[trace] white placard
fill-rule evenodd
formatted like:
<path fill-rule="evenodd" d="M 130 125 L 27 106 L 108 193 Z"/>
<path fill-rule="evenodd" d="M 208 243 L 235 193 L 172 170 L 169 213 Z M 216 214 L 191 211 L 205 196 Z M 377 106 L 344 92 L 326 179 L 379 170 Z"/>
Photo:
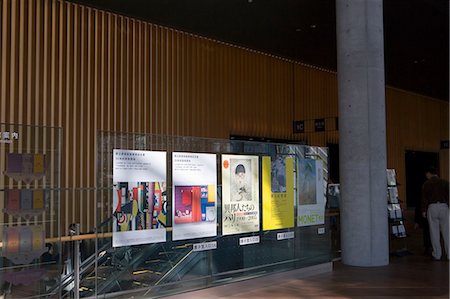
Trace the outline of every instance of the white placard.
<path fill-rule="evenodd" d="M 260 243 L 260 236 L 252 236 L 250 237 L 244 237 L 239 239 L 239 245 L 241 246 L 253 244 L 257 244 Z"/>
<path fill-rule="evenodd" d="M 323 163 L 321 160 L 307 159 L 299 159 L 298 168 L 298 183 L 297 200 L 298 198 L 297 207 L 298 208 L 297 215 L 297 226 L 301 227 L 308 226 L 319 225 L 324 224 L 325 218 L 325 198 L 326 184 L 323 178 Z"/>
<path fill-rule="evenodd" d="M 325 229 L 323 226 L 322 228 L 318 228 L 318 234 L 320 235 L 321 234 L 325 234 Z"/>
<path fill-rule="evenodd" d="M 277 233 L 277 240 L 293 239 L 295 236 L 295 235 L 294 231 L 291 232 Z"/>
<path fill-rule="evenodd" d="M 208 242 L 193 244 L 193 251 L 197 251 L 195 252 L 201 251 L 205 251 L 210 250 L 217 249 L 217 241 L 211 241 L 213 242 Z"/>
<path fill-rule="evenodd" d="M 162 242 L 166 242 L 166 221 L 167 217 L 166 202 L 166 153 L 162 152 L 113 149 L 113 224 L 113 247 L 153 243 Z"/>
<path fill-rule="evenodd" d="M 215 154 L 178 152 L 173 152 L 172 157 L 172 171 L 173 179 L 172 198 L 173 240 L 181 240 L 217 236 L 217 230 L 217 163 Z"/>

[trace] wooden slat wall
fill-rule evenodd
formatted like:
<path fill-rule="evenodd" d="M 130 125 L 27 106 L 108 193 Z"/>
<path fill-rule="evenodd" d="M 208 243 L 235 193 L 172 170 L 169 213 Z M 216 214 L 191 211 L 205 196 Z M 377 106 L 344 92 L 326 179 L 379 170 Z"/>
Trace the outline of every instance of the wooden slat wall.
<path fill-rule="evenodd" d="M 336 74 L 268 55 L 110 13 L 59 0 L 0 0 L 0 122 L 63 127 L 62 154 L 62 187 L 71 189 L 63 194 L 63 225 L 81 221 L 84 232 L 94 225 L 94 193 L 76 189 L 94 187 L 96 183 L 96 140 L 98 131 L 144 132 L 160 134 L 228 138 L 230 134 L 304 140 L 313 145 L 339 142 L 334 119 L 338 115 Z M 404 148 L 439 150 L 436 140 L 448 136 L 448 115 L 441 111 L 448 111 L 448 104 L 419 96 L 388 89 L 388 119 L 389 165 L 403 171 Z M 292 120 L 306 119 L 306 131 L 313 131 L 313 118 L 326 118 L 326 132 L 299 134 L 292 134 Z M 439 137 L 419 129 L 412 134 L 401 128 L 406 124 L 417 123 L 416 114 L 420 119 L 418 127 L 431 127 L 437 130 Z"/>
<path fill-rule="evenodd" d="M 70 189 L 62 193 L 63 227 L 73 222 L 81 222 L 83 232 L 92 227 L 95 210 L 93 192 L 79 190 L 96 186 L 96 135 L 99 130 L 226 138 L 231 134 L 263 136 L 287 139 L 292 138 L 291 128 L 293 100 L 292 62 L 285 60 L 122 16 L 58 0 L 0 0 L 0 42 L 0 122 L 63 127 L 62 156 L 62 187 Z"/>
<path fill-rule="evenodd" d="M 440 140 L 448 139 L 449 133 L 449 114 L 449 103 L 392 88 L 386 88 L 387 127 L 388 167 L 396 169 L 398 174 L 398 180 L 400 184 L 399 192 L 399 196 L 404 199 L 406 198 L 405 157 L 405 150 L 411 150 L 433 152 L 440 153 L 440 163 L 441 173 L 443 177 L 448 179 L 448 150 L 440 150 Z"/>
<path fill-rule="evenodd" d="M 329 143 L 338 143 L 339 134 L 338 133 L 335 120 L 338 115 L 338 99 L 336 74 L 332 72 L 307 66 L 300 64 L 295 64 L 294 69 L 295 75 L 294 79 L 295 83 L 295 90 L 294 95 L 295 99 L 294 120 L 305 120 L 305 133 L 301 134 L 295 134 L 293 138 L 306 141 L 309 145 L 325 146 Z M 325 118 L 325 131 L 314 133 L 314 119 Z"/>
<path fill-rule="evenodd" d="M 386 87 L 386 112 L 388 167 L 396 169 L 400 185 L 399 190 L 399 197 L 405 199 L 406 195 L 405 160 L 405 151 L 410 150 L 434 152 L 440 153 L 440 165 L 442 177 L 449 179 L 449 155 L 448 150 L 440 150 L 440 140 L 448 140 L 449 134 L 449 103 L 394 88 Z M 295 120 L 305 120 L 305 134 L 295 134 L 295 139 L 305 140 L 312 145 L 325 146 L 329 143 L 338 143 L 338 133 L 335 129 L 333 121 L 338 115 L 337 84 L 336 74 L 328 71 L 316 69 L 296 64 L 295 73 Z M 314 132 L 314 118 L 326 118 L 326 132 Z"/>

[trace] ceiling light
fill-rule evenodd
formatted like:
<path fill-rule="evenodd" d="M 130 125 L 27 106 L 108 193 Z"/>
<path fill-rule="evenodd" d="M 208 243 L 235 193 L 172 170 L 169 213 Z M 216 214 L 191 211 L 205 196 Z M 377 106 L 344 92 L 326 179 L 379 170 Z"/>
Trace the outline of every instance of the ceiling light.
<path fill-rule="evenodd" d="M 315 29 L 317 26 L 315 24 L 313 24 L 309 26 L 311 27 L 309 28 Z"/>

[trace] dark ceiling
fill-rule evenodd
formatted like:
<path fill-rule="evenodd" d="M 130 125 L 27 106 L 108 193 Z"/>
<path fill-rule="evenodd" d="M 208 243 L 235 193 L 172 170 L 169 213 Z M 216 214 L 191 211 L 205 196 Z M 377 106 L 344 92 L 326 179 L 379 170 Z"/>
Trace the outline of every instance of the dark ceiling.
<path fill-rule="evenodd" d="M 270 53 L 336 71 L 335 1 L 329 0 L 76 0 L 76 2 L 134 17 L 170 27 Z M 384 0 L 384 6 L 386 81 L 388 85 L 445 100 L 449 100 L 449 0 Z"/>

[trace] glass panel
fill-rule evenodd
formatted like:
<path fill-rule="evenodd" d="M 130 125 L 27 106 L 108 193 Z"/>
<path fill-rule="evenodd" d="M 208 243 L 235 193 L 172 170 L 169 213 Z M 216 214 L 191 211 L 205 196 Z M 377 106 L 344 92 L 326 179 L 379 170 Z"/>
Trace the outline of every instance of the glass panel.
<path fill-rule="evenodd" d="M 94 273 L 87 279 L 82 279 L 82 285 L 90 280 L 96 280 L 86 289 L 92 289 L 85 295 L 120 295 L 127 292 L 137 296 L 147 295 L 161 296 L 230 282 L 330 261 L 331 257 L 331 244 L 330 217 L 326 217 L 323 225 L 263 231 L 260 217 L 260 231 L 253 233 L 223 236 L 221 227 L 222 195 L 220 154 L 243 154 L 274 157 L 280 155 L 294 158 L 294 177 L 296 182 L 296 167 L 298 159 L 308 158 L 323 161 L 323 172 L 324 192 L 327 184 L 328 156 L 326 148 L 312 147 L 293 144 L 279 144 L 186 137 L 175 137 L 141 134 L 99 132 L 98 148 L 97 231 L 97 261 Z M 166 227 L 167 231 L 167 241 L 162 243 L 116 247 L 112 247 L 111 239 L 113 222 L 113 154 L 113 149 L 167 151 Z M 172 241 L 172 155 L 174 151 L 217 154 L 217 217 L 218 221 L 216 237 L 199 238 L 181 241 Z M 192 249 L 197 246 L 214 244 L 218 248 L 199 252 Z M 253 244 L 243 245 L 239 243 L 243 237 L 253 237 L 252 241 L 259 240 Z M 297 193 L 294 203 L 295 220 L 297 215 Z M 259 178 L 262 178 L 261 161 L 260 165 Z M 260 210 L 262 216 L 262 203 L 260 199 Z"/>
<path fill-rule="evenodd" d="M 63 270 L 62 261 L 62 248 L 60 226 L 60 144 L 61 132 L 59 128 L 27 126 L 12 124 L 0 124 L 0 210 L 0 237 L 2 241 L 0 265 L 0 290 L 1 296 L 16 297 L 33 297 L 50 296 L 59 297 L 59 286 Z"/>

